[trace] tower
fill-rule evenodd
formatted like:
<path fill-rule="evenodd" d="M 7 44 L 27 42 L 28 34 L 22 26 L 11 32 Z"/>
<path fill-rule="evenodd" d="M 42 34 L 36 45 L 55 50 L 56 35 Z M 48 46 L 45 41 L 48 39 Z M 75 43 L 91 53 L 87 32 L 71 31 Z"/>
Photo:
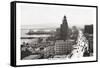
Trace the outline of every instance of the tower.
<path fill-rule="evenodd" d="M 68 39 L 68 25 L 67 20 L 65 15 L 63 18 L 63 19 L 62 23 L 60 27 L 60 36 L 61 40 L 65 40 L 64 41 Z"/>
<path fill-rule="evenodd" d="M 61 23 L 59 30 L 58 28 L 57 31 L 58 35 L 57 36 L 58 38 L 55 43 L 55 47 L 54 45 L 55 48 L 54 48 L 56 56 L 57 55 L 66 55 L 70 53 L 71 53 L 72 49 L 73 41 L 72 40 L 68 40 L 69 38 L 69 30 L 68 23 L 66 17 L 67 16 L 64 16 L 62 21 L 62 25 Z"/>

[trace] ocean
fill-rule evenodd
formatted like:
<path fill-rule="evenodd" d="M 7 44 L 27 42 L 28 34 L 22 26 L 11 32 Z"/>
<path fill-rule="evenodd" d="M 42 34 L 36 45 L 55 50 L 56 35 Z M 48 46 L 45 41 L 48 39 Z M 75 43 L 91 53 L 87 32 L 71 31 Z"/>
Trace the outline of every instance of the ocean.
<path fill-rule="evenodd" d="M 24 42 L 28 43 L 29 42 L 35 41 L 37 38 L 42 37 L 48 37 L 52 35 L 46 34 L 30 34 L 32 35 L 27 34 L 30 30 L 35 32 L 38 31 L 45 31 L 46 32 L 55 31 L 55 29 L 21 29 L 21 39 L 20 37 L 21 41 L 21 44 Z"/>

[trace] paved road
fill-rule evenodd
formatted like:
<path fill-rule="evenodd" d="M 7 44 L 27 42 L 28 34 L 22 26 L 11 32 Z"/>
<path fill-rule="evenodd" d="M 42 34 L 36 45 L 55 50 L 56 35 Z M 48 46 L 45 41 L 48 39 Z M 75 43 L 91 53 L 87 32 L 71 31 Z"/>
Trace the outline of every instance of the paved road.
<path fill-rule="evenodd" d="M 83 57 L 83 54 L 86 49 L 88 50 L 88 41 L 85 36 L 84 36 L 82 31 L 80 30 L 79 29 L 79 34 L 77 40 L 77 44 L 73 46 L 74 50 L 73 49 L 71 58 L 76 58 Z"/>

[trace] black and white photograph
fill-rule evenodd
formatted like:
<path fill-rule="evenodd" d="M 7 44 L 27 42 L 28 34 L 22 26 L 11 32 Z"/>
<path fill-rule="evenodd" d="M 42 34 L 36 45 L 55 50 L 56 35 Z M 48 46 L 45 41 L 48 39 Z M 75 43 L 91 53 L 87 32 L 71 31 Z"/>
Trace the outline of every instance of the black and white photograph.
<path fill-rule="evenodd" d="M 96 59 L 96 20 L 96 7 L 77 6 L 65 5 L 59 5 L 43 4 L 39 4 L 21 3 L 17 3 L 16 6 L 16 39 L 17 37 L 16 47 L 17 51 L 16 52 L 17 55 L 16 56 L 17 61 L 19 61 L 18 63 L 20 66 L 20 63 L 25 64 L 37 64 L 50 63 L 54 63 L 71 62 L 90 61 L 95 61 Z M 37 63 L 34 63 L 35 61 Z M 32 62 L 33 60 L 34 62 Z"/>

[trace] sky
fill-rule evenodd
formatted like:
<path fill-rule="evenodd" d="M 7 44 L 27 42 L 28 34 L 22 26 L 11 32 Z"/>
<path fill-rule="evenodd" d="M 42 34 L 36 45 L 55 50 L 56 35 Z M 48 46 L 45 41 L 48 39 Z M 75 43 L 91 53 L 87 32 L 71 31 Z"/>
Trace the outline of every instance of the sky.
<path fill-rule="evenodd" d="M 84 27 L 84 25 L 87 25 L 96 23 L 96 9 L 92 7 L 83 7 L 67 6 L 51 5 L 34 4 L 21 4 L 21 25 L 24 26 L 30 26 L 28 27 L 32 26 L 34 28 L 43 28 L 41 27 L 46 28 L 55 28 L 60 27 L 60 25 L 62 22 L 64 15 L 67 17 L 68 26 L 70 27 L 75 26 L 80 27 Z"/>

